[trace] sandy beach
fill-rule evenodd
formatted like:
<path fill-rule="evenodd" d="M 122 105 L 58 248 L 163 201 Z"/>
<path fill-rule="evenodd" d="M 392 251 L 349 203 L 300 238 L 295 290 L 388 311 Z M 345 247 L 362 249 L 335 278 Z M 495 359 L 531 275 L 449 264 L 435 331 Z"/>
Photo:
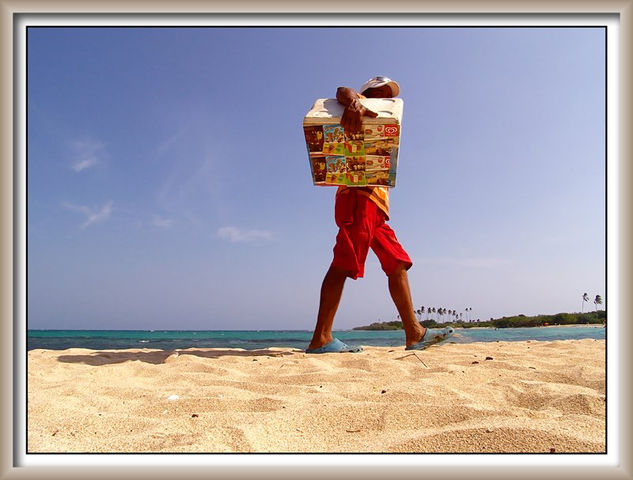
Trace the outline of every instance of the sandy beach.
<path fill-rule="evenodd" d="M 141 349 L 97 351 L 82 349 L 28 351 L 28 453 L 65 452 L 384 452 L 486 452 L 536 452 L 540 453 L 605 452 L 605 340 L 587 340 L 500 342 L 440 345 L 415 354 L 400 347 L 366 347 L 363 353 L 351 354 L 307 355 L 301 350 L 276 348 L 249 351 L 234 349 L 190 349 L 177 352 Z"/>

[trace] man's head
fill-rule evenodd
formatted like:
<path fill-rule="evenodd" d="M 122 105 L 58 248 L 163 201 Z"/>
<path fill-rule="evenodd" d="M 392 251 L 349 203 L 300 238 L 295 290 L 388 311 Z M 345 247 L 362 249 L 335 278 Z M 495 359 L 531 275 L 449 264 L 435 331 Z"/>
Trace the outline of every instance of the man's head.
<path fill-rule="evenodd" d="M 366 97 L 371 98 L 388 98 L 395 97 L 399 94 L 400 90 L 398 83 L 388 77 L 380 76 L 376 76 L 366 82 L 360 89 L 360 93 Z"/>

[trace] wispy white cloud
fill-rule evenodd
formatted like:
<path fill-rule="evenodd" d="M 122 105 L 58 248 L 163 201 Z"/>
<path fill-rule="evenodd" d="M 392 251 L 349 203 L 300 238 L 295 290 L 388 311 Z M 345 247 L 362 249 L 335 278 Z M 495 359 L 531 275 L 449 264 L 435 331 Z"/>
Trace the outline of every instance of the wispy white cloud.
<path fill-rule="evenodd" d="M 83 214 L 86 218 L 85 222 L 81 226 L 82 230 L 96 223 L 101 223 L 107 220 L 111 216 L 113 202 L 109 201 L 104 206 L 99 209 L 93 209 L 89 207 L 81 205 L 76 205 L 68 203 L 64 203 L 63 206 L 68 209 Z"/>
<path fill-rule="evenodd" d="M 181 142 L 188 130 L 188 126 L 182 126 L 168 137 L 167 137 L 157 146 L 156 151 L 158 155 L 162 155 L 166 153 L 170 150 L 180 142 Z"/>
<path fill-rule="evenodd" d="M 158 215 L 154 215 L 152 219 L 152 225 L 159 228 L 169 228 L 171 227 L 173 223 L 172 219 L 163 218 Z"/>
<path fill-rule="evenodd" d="M 232 243 L 244 243 L 258 241 L 258 240 L 269 241 L 273 239 L 273 235 L 272 232 L 259 230 L 243 230 L 233 226 L 226 226 L 218 229 L 217 235 L 221 238 L 226 239 Z"/>
<path fill-rule="evenodd" d="M 72 160 L 71 169 L 76 172 L 80 172 L 98 165 L 103 161 L 105 154 L 105 147 L 103 143 L 93 139 L 85 139 L 72 142 L 70 146 L 72 153 Z"/>

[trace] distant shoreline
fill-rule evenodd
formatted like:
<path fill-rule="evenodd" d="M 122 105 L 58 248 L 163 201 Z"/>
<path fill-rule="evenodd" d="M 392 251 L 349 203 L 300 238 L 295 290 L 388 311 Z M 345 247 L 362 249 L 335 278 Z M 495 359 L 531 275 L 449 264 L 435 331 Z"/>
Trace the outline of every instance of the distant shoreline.
<path fill-rule="evenodd" d="M 418 320 L 421 325 L 428 328 L 441 328 L 449 326 L 456 328 L 524 328 L 558 326 L 576 326 L 597 325 L 601 327 L 606 324 L 607 318 L 606 310 L 599 310 L 594 312 L 572 313 L 563 312 L 555 314 L 543 314 L 528 316 L 522 314 L 483 321 L 477 320 L 476 322 L 457 320 L 456 314 L 452 321 L 445 321 L 444 317 L 437 319 Z M 399 319 L 387 322 L 374 322 L 369 325 L 354 327 L 354 330 L 400 330 L 404 327 Z M 421 312 L 416 312 L 419 316 Z"/>
<path fill-rule="evenodd" d="M 504 329 L 511 328 L 604 328 L 604 324 L 571 324 L 567 325 L 555 325 L 531 326 L 503 327 Z M 497 329 L 502 327 L 494 327 L 490 326 L 486 327 L 458 327 L 460 326 L 454 328 L 470 330 L 471 329 Z"/>

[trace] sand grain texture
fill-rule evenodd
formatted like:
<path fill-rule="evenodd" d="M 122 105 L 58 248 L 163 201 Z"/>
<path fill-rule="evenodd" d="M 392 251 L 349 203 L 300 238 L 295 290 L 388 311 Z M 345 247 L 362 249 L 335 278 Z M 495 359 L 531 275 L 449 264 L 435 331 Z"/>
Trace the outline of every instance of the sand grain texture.
<path fill-rule="evenodd" d="M 358 452 L 446 452 L 535 452 L 540 453 L 605 452 L 605 342 L 601 340 L 570 340 L 547 342 L 506 342 L 441 345 L 414 354 L 399 347 L 367 347 L 359 354 L 308 355 L 299 350 L 275 348 L 253 351 L 225 349 L 190 349 L 177 352 L 149 350 L 33 350 L 28 353 L 28 404 L 27 437 L 29 453 L 60 452 Z"/>

